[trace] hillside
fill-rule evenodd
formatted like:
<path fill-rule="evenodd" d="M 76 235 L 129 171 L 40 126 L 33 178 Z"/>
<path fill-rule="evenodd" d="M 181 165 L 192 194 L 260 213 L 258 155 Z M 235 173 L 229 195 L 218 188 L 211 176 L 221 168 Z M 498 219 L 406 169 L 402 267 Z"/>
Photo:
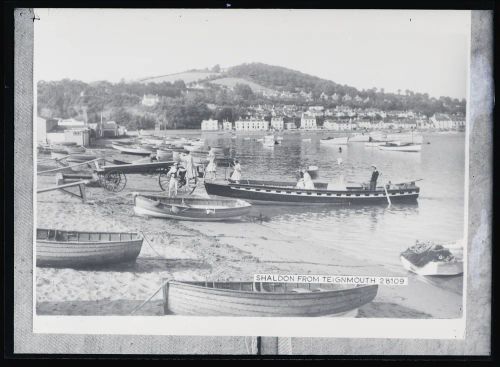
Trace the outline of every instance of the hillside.
<path fill-rule="evenodd" d="M 216 77 L 221 74 L 216 72 L 208 71 L 188 71 L 160 76 L 150 77 L 138 80 L 141 83 L 158 83 L 167 82 L 172 83 L 178 80 L 182 80 L 186 84 L 204 80 L 212 77 Z"/>
<path fill-rule="evenodd" d="M 244 84 L 249 86 L 255 94 L 256 93 L 269 92 L 274 91 L 270 88 L 268 88 L 249 80 L 243 78 L 227 77 L 211 80 L 210 83 L 225 86 L 229 88 L 234 88 L 238 84 Z"/>

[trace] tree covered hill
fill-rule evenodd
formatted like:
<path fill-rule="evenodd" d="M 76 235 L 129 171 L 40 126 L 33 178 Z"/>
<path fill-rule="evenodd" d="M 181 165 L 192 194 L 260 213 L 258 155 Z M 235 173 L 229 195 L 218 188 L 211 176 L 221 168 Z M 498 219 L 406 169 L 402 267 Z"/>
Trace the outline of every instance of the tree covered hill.
<path fill-rule="evenodd" d="M 415 93 L 408 90 L 395 93 L 385 93 L 383 89 L 360 90 L 286 68 L 257 63 L 239 65 L 223 70 L 217 65 L 210 69 L 188 71 L 184 73 L 172 74 L 166 79 L 162 77 L 133 82 L 112 83 L 105 81 L 89 83 L 66 79 L 58 81 L 39 81 L 37 87 L 37 98 L 38 113 L 41 117 L 52 118 L 79 118 L 91 122 L 99 121 L 101 114 L 107 119 L 113 119 L 130 129 L 141 128 L 150 128 L 159 122 L 171 128 L 199 128 L 201 119 L 212 117 L 220 119 L 227 118 L 233 120 L 253 114 L 250 106 L 261 104 L 275 105 L 286 104 L 294 104 L 301 108 L 313 105 L 322 105 L 328 108 L 343 106 L 362 109 L 375 108 L 385 111 L 396 110 L 411 110 L 431 116 L 435 113 L 465 113 L 465 100 L 461 101 L 447 97 L 433 98 L 427 94 Z M 142 103 L 143 95 L 153 95 L 157 97 L 157 102 L 153 107 Z M 185 80 L 175 77 L 190 76 Z"/>

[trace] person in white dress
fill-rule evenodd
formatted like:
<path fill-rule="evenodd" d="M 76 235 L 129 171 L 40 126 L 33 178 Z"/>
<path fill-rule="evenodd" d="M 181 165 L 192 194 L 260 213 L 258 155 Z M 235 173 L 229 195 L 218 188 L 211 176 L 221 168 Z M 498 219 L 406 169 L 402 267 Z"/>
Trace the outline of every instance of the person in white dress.
<path fill-rule="evenodd" d="M 305 188 L 304 179 L 304 175 L 302 171 L 300 171 L 299 174 L 299 179 L 296 185 L 296 188 L 299 189 L 303 189 Z"/>
<path fill-rule="evenodd" d="M 234 170 L 231 176 L 231 180 L 232 180 L 238 183 L 241 179 L 241 166 L 238 160 L 236 160 L 235 163 Z"/>
<path fill-rule="evenodd" d="M 169 182 L 168 197 L 173 197 L 177 196 L 178 184 L 177 176 L 178 174 L 178 163 L 175 163 L 170 169 L 168 173 L 168 175 L 170 178 Z"/>
<path fill-rule="evenodd" d="M 208 157 L 209 162 L 206 168 L 206 174 L 207 172 L 206 178 L 213 179 L 217 178 L 216 177 L 216 171 L 215 154 L 215 150 L 213 149 L 209 146 L 209 150 Z"/>
<path fill-rule="evenodd" d="M 191 179 L 196 178 L 194 163 L 194 160 L 192 155 L 191 152 L 187 152 L 189 153 L 184 157 L 184 164 L 186 171 L 186 181 L 188 184 Z"/>
<path fill-rule="evenodd" d="M 315 188 L 314 184 L 310 175 L 305 168 L 303 172 L 304 178 L 304 183 L 305 189 L 313 189 Z"/>

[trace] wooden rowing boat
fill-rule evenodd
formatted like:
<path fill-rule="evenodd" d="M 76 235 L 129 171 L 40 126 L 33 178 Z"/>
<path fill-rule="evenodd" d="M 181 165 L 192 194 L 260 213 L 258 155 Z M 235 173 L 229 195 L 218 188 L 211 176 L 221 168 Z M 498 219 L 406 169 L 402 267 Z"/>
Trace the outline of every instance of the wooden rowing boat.
<path fill-rule="evenodd" d="M 37 229 L 36 248 L 36 262 L 37 266 L 56 267 L 76 267 L 91 266 L 125 262 L 135 261 L 141 250 L 143 239 L 139 234 L 135 233 L 101 232 L 90 232 L 68 231 L 49 229 Z"/>
<path fill-rule="evenodd" d="M 151 155 L 153 150 L 134 145 L 124 145 L 116 143 L 111 143 L 112 147 L 117 150 L 123 153 L 129 154 L 140 155 Z"/>
<path fill-rule="evenodd" d="M 401 263 L 406 270 L 410 271 L 419 275 L 430 276 L 449 276 L 458 275 L 463 273 L 463 260 L 458 260 L 446 262 L 438 261 L 432 261 L 420 267 L 410 262 L 409 260 L 402 256 L 400 256 Z"/>
<path fill-rule="evenodd" d="M 372 301 L 376 296 L 378 289 L 378 285 L 361 286 L 347 286 L 324 284 L 253 283 L 249 282 L 191 282 L 169 281 L 163 285 L 164 314 L 209 316 L 284 317 L 306 317 L 355 315 L 358 308 Z"/>
<path fill-rule="evenodd" d="M 134 199 L 134 210 L 137 215 L 181 220 L 202 221 L 221 221 L 229 219 L 236 219 L 249 213 L 251 205 L 243 200 L 219 199 L 191 198 L 169 198 L 164 196 L 150 195 L 136 195 Z"/>
<path fill-rule="evenodd" d="M 348 186 L 344 189 L 329 189 L 329 184 L 314 182 L 315 189 L 304 189 L 296 188 L 296 184 L 292 182 L 266 181 L 254 180 L 242 180 L 237 183 L 229 180 L 226 182 L 211 182 L 205 181 L 205 187 L 208 194 L 226 197 L 242 199 L 257 204 L 307 205 L 316 204 L 322 205 L 343 204 L 379 204 L 387 202 L 387 195 L 390 197 L 391 202 L 415 202 L 419 196 L 420 188 L 416 186 L 414 181 L 406 183 L 394 184 L 387 189 L 387 194 L 384 187 L 377 187 L 376 190 L 370 190 L 361 185 L 352 186 Z"/>

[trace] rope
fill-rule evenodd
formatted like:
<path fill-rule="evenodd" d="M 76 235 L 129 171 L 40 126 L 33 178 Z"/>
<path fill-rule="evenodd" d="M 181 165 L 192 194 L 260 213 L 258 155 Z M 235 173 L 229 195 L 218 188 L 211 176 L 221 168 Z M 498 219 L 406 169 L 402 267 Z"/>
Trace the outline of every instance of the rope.
<path fill-rule="evenodd" d="M 289 337 L 278 337 L 278 355 L 282 354 L 285 355 L 289 355 L 293 354 L 292 347 L 292 339 Z"/>
<path fill-rule="evenodd" d="M 153 251 L 154 253 L 160 257 L 165 260 L 169 260 L 168 259 L 155 250 L 153 246 L 151 245 L 146 236 L 144 232 L 140 231 L 139 231 L 143 236 L 143 237 L 146 241 L 146 242 Z"/>

